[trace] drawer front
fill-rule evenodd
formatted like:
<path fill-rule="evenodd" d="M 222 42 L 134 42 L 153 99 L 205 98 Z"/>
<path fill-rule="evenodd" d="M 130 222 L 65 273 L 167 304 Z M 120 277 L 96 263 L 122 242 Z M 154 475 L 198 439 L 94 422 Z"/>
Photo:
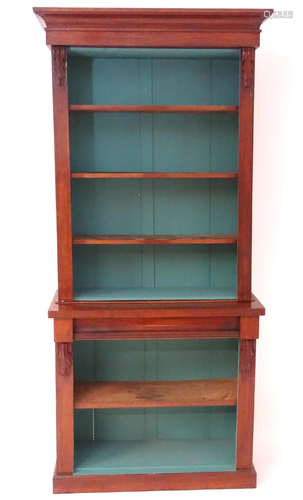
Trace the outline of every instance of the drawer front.
<path fill-rule="evenodd" d="M 74 340 L 123 339 L 154 338 L 201 338 L 205 337 L 218 338 L 235 338 L 239 337 L 240 323 L 238 317 L 229 317 L 207 318 L 149 318 L 143 319 L 139 318 L 127 319 L 80 319 L 74 319 Z"/>

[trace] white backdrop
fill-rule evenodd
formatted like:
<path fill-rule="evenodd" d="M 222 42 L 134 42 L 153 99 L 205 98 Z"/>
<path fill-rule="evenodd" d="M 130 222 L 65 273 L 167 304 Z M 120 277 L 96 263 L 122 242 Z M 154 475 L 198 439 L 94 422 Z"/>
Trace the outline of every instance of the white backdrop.
<path fill-rule="evenodd" d="M 45 44 L 45 34 L 31 10 L 33 1 L 20 0 L 1 7 L 2 18 L 1 29 L 1 111 L 3 128 L 1 134 L 1 210 L 2 222 L 1 261 L 2 391 L 2 436 L 0 448 L 3 461 L 0 487 L 7 498 L 52 499 L 51 479 L 55 461 L 55 424 L 54 351 L 52 321 L 47 319 L 47 310 L 56 286 L 56 240 L 50 53 Z M 278 2 L 274 5 L 243 0 L 239 2 L 219 2 L 177 1 L 155 2 L 123 0 L 102 2 L 67 0 L 50 1 L 41 2 L 36 6 L 87 7 L 254 8 L 274 7 L 278 10 L 294 10 L 294 19 L 270 19 L 262 26 L 261 47 L 257 52 L 256 64 L 254 188 L 253 261 L 253 290 L 266 308 L 266 317 L 262 318 L 257 353 L 255 434 L 254 462 L 258 473 L 258 490 L 227 491 L 160 492 L 103 494 L 103 498 L 126 500 L 132 498 L 151 500 L 161 495 L 168 500 L 189 499 L 232 499 L 267 499 L 269 494 L 289 493 L 291 498 L 298 498 L 301 468 L 302 426 L 299 406 L 302 395 L 302 332 L 300 293 L 302 278 L 302 159 L 299 155 L 299 134 L 302 130 L 302 109 L 298 91 L 302 84 L 302 66 L 299 56 L 299 25 L 303 18 L 302 8 Z M 83 494 L 81 498 L 93 498 L 93 495 Z"/>

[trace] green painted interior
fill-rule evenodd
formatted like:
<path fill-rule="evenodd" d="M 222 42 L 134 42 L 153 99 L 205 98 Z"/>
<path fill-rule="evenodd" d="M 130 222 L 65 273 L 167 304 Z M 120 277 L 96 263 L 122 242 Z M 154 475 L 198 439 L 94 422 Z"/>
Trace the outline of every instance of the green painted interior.
<path fill-rule="evenodd" d="M 138 113 L 98 113 L 70 112 L 70 143 L 71 171 L 76 172 L 103 172 L 227 172 L 237 172 L 238 164 L 238 116 L 234 114 L 226 114 Z"/>
<path fill-rule="evenodd" d="M 74 343 L 74 376 L 77 381 L 112 381 L 116 380 L 123 381 L 135 381 L 146 380 L 153 381 L 193 380 L 237 377 L 238 361 L 238 339 L 195 339 L 151 340 L 140 340 L 78 341 Z"/>
<path fill-rule="evenodd" d="M 104 113 L 70 112 L 70 143 L 71 171 L 144 172 L 238 172 L 238 118 L 237 114 Z M 223 49 L 130 49 L 72 48 L 68 51 L 68 84 L 69 102 L 73 104 L 172 105 L 238 105 L 239 88 L 239 51 Z M 71 179 L 73 234 L 140 234 L 144 235 L 237 234 L 237 179 Z M 114 247 L 77 246 L 73 253 L 74 299 L 79 300 L 220 299 L 236 299 L 237 250 L 235 245 L 202 245 Z"/>
<path fill-rule="evenodd" d="M 208 407 L 182 408 L 75 410 L 75 474 L 157 473 L 235 470 L 236 407 Z M 233 114 L 206 114 L 90 113 L 70 112 L 70 142 L 71 172 L 238 172 L 238 116 Z M 238 105 L 239 51 L 223 49 L 130 49 L 72 48 L 68 51 L 68 91 L 70 104 L 139 105 Z M 237 234 L 237 181 L 229 179 L 208 180 L 178 179 L 73 179 L 71 183 L 72 205 L 72 225 L 74 234 L 176 234 Z M 237 245 L 75 245 L 73 249 L 74 300 L 119 300 L 236 298 Z M 76 380 L 118 380 L 122 381 L 189 380 L 238 377 L 238 339 L 192 339 L 188 340 L 88 341 L 74 342 L 74 372 Z"/>
<path fill-rule="evenodd" d="M 237 260 L 236 245 L 74 245 L 73 252 L 74 284 L 74 300 L 179 300 L 184 299 L 201 300 L 209 298 L 218 299 L 236 299 L 236 274 Z"/>
<path fill-rule="evenodd" d="M 237 296 L 236 286 L 232 287 L 204 287 L 171 287 L 153 288 L 149 287 L 141 288 L 133 288 L 129 287 L 121 288 L 78 288 L 74 289 L 74 301 L 139 301 L 186 300 L 235 300 Z"/>
<path fill-rule="evenodd" d="M 72 179 L 72 222 L 74 234 L 141 234 L 146 235 L 169 234 L 175 235 L 198 234 L 237 234 L 237 182 L 232 179 L 208 180 L 184 179 L 102 179 L 98 180 L 86 179 Z M 73 259 L 75 300 L 119 300 L 178 299 L 236 298 L 237 254 L 236 245 L 118 245 L 75 245 L 73 249 Z"/>
<path fill-rule="evenodd" d="M 75 441 L 75 448 L 74 475 L 80 475 L 143 474 L 162 473 L 205 472 L 235 471 L 235 439 L 196 439 L 164 440 L 141 440 L 117 441 L 94 441 L 89 442 L 83 441 Z"/>
<path fill-rule="evenodd" d="M 71 183 L 72 203 L 72 226 L 73 234 L 99 234 L 126 235 L 130 234 L 155 235 L 197 235 L 201 234 L 224 235 L 237 234 L 237 179 L 231 179 L 119 179 L 72 179 Z"/>
<path fill-rule="evenodd" d="M 237 171 L 238 159 L 238 115 L 184 114 L 115 113 L 87 113 L 71 112 L 70 117 L 70 137 L 71 171 L 142 171 L 169 172 L 174 171 L 197 172 L 217 172 Z M 142 105 L 238 105 L 238 80 L 239 64 L 238 59 L 203 58 L 197 59 L 142 59 L 130 58 L 122 59 L 75 57 L 70 57 L 68 61 L 69 102 L 73 104 Z"/>
<path fill-rule="evenodd" d="M 235 470 L 236 407 L 202 407 L 186 408 L 171 408 L 75 410 L 75 474 L 98 474 L 199 471 L 214 470 Z M 87 381 L 137 381 L 166 380 L 170 381 L 208 379 L 237 377 L 238 365 L 238 339 L 233 339 L 102 341 L 78 341 L 74 343 L 74 375 L 76 380 Z"/>
<path fill-rule="evenodd" d="M 196 58 L 201 59 L 216 59 L 220 58 L 227 59 L 239 59 L 239 49 L 193 49 L 159 48 L 112 48 L 90 47 L 68 47 L 67 52 L 69 57 L 104 58 L 129 58 L 133 59 L 137 58 L 141 59 L 162 58 L 180 58 L 191 59 Z"/>
<path fill-rule="evenodd" d="M 182 58 L 178 58 L 179 51 L 157 51 L 162 57 L 153 56 L 153 51 L 149 58 L 131 57 L 130 51 L 126 50 L 124 58 L 96 57 L 86 57 L 81 56 L 68 58 L 68 87 L 70 104 L 115 104 L 134 105 L 138 104 L 169 105 L 238 105 L 239 56 L 237 51 L 236 57 L 230 58 L 219 56 L 214 55 L 215 51 L 210 51 L 209 57 L 205 57 L 208 51 L 204 51 L 200 56 L 192 57 L 192 53 L 186 57 L 186 50 L 182 51 Z"/>

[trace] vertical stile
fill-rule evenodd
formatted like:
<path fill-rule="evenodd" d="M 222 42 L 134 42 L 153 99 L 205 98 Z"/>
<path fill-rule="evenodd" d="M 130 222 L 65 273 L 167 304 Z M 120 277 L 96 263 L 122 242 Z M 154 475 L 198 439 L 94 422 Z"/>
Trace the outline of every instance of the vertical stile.
<path fill-rule="evenodd" d="M 72 241 L 71 218 L 70 174 L 69 135 L 68 101 L 67 84 L 67 73 L 66 50 L 65 46 L 52 46 L 53 95 L 54 121 L 55 170 L 56 178 L 56 202 L 57 224 L 57 248 L 58 270 L 58 300 L 61 302 L 73 300 L 72 267 Z"/>
<path fill-rule="evenodd" d="M 251 256 L 252 234 L 252 181 L 253 159 L 253 123 L 254 101 L 254 63 L 255 49 L 251 47 L 247 48 L 243 48 L 241 52 L 240 77 L 239 119 L 239 162 L 238 185 L 238 300 L 251 300 Z"/>
<path fill-rule="evenodd" d="M 253 451 L 253 435 L 254 413 L 254 399 L 255 377 L 255 365 L 256 343 L 256 339 L 240 339 L 239 366 L 237 409 L 237 435 L 236 466 L 237 469 L 249 469 L 253 467 L 252 457 Z M 246 318 L 242 318 L 242 323 L 244 322 Z"/>
<path fill-rule="evenodd" d="M 73 474 L 74 455 L 74 410 L 73 387 L 73 342 L 58 342 L 55 344 L 56 348 L 56 406 L 57 428 L 57 474 L 65 475 L 69 475 Z"/>

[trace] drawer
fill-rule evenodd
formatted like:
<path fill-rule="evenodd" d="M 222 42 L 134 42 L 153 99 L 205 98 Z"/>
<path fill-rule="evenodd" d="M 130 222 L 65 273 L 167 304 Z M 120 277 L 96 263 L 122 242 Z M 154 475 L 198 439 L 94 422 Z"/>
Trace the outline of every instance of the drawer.
<path fill-rule="evenodd" d="M 141 318 L 123 319 L 119 318 L 107 319 L 94 318 L 74 319 L 74 340 L 123 339 L 152 338 L 201 338 L 205 337 L 218 338 L 235 338 L 239 337 L 240 324 L 239 317 L 211 317 L 195 318 Z"/>

